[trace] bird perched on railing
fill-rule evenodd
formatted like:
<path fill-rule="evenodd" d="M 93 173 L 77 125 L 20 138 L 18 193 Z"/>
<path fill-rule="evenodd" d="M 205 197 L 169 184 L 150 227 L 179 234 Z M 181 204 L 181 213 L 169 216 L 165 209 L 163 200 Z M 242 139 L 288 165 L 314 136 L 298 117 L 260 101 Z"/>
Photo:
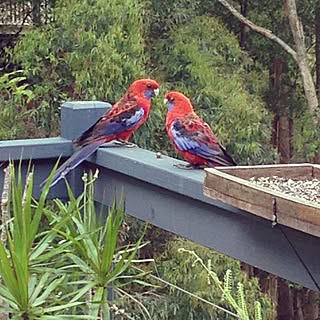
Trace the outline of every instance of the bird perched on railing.
<path fill-rule="evenodd" d="M 166 118 L 166 129 L 169 137 L 175 148 L 184 158 L 190 164 L 186 165 L 178 165 L 176 166 L 185 169 L 189 169 L 206 166 L 208 167 L 223 166 L 235 166 L 236 163 L 232 157 L 220 143 L 207 123 L 205 122 L 194 112 L 193 107 L 190 101 L 186 96 L 179 92 L 172 91 L 167 94 L 165 101 L 168 110 Z"/>
<path fill-rule="evenodd" d="M 53 186 L 73 169 L 85 160 L 97 150 L 102 144 L 116 140 L 118 144 L 133 146 L 133 144 L 128 142 L 133 133 L 146 121 L 149 115 L 151 106 L 151 99 L 159 94 L 159 85 L 155 80 L 149 79 L 140 79 L 132 83 L 122 98 L 116 103 L 99 119 L 87 130 L 78 138 L 72 143 L 76 146 L 81 148 L 58 168 L 53 178 L 50 186 Z"/>

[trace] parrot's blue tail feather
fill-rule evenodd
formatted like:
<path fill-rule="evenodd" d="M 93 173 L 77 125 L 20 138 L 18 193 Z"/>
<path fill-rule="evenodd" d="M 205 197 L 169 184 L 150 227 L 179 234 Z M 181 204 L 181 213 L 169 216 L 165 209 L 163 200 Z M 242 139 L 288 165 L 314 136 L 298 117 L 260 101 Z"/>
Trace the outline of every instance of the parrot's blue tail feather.
<path fill-rule="evenodd" d="M 65 176 L 71 171 L 84 161 L 98 149 L 104 142 L 105 141 L 98 141 L 91 143 L 83 147 L 75 153 L 57 169 L 57 170 L 50 185 L 50 187 L 54 186 L 57 183 Z M 46 183 L 47 179 L 46 180 L 42 182 L 40 186 L 42 187 Z"/>

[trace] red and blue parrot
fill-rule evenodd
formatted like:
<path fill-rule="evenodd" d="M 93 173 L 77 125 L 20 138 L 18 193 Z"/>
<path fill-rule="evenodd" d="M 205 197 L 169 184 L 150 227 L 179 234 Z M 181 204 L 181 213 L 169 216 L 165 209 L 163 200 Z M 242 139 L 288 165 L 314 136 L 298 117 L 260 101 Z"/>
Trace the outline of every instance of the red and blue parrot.
<path fill-rule="evenodd" d="M 189 164 L 187 165 L 176 165 L 179 167 L 185 169 L 191 169 L 205 166 L 209 167 L 224 166 L 235 166 L 236 162 L 221 144 L 216 137 L 207 123 L 205 122 L 194 112 L 193 107 L 190 101 L 186 96 L 179 92 L 172 91 L 172 92 L 167 93 L 165 101 L 168 109 L 166 119 L 166 129 L 170 139 L 178 153 L 180 153 Z"/>
<path fill-rule="evenodd" d="M 159 94 L 159 84 L 155 81 L 151 79 L 140 79 L 132 83 L 122 98 L 116 103 L 99 119 L 87 130 L 78 138 L 72 143 L 76 146 L 81 148 L 58 168 L 54 176 L 50 186 L 53 186 L 71 171 L 91 155 L 103 144 L 115 140 L 125 145 L 134 145 L 127 142 L 133 134 L 147 119 L 149 115 L 151 106 L 151 99 Z"/>

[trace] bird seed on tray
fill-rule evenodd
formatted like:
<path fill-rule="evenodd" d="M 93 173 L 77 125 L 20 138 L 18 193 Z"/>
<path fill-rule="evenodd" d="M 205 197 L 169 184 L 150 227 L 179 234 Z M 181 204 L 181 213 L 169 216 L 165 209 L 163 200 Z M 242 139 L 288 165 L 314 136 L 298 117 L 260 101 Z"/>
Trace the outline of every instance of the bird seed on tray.
<path fill-rule="evenodd" d="M 320 179 L 304 180 L 299 180 L 282 177 L 276 176 L 270 177 L 254 177 L 250 178 L 250 182 L 262 187 L 269 188 L 276 191 L 295 197 L 299 198 L 316 203 L 318 205 L 320 205 Z"/>

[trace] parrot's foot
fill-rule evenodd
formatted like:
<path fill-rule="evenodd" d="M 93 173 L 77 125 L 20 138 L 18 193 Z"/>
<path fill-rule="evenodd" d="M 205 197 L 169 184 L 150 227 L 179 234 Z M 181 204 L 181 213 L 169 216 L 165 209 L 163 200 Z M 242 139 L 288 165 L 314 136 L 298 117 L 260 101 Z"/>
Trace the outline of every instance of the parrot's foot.
<path fill-rule="evenodd" d="M 131 148 L 133 147 L 137 147 L 137 145 L 133 143 L 122 140 L 118 139 L 120 140 L 115 140 L 111 142 L 106 143 L 100 146 L 100 147 L 104 148 L 115 147 L 120 147 L 122 146 Z"/>
<path fill-rule="evenodd" d="M 178 168 L 180 169 L 187 170 L 191 170 L 204 169 L 205 167 L 205 166 L 198 164 L 190 164 L 192 163 L 185 164 L 177 163 L 179 164 L 174 164 L 173 166 Z"/>
<path fill-rule="evenodd" d="M 116 140 L 114 142 L 115 145 L 128 147 L 131 148 L 137 147 L 137 145 L 133 143 L 120 139 Z"/>
<path fill-rule="evenodd" d="M 174 166 L 180 169 L 188 170 L 199 169 L 203 169 L 203 167 L 199 165 L 187 164 L 188 165 L 180 164 L 175 164 L 172 166 Z"/>

